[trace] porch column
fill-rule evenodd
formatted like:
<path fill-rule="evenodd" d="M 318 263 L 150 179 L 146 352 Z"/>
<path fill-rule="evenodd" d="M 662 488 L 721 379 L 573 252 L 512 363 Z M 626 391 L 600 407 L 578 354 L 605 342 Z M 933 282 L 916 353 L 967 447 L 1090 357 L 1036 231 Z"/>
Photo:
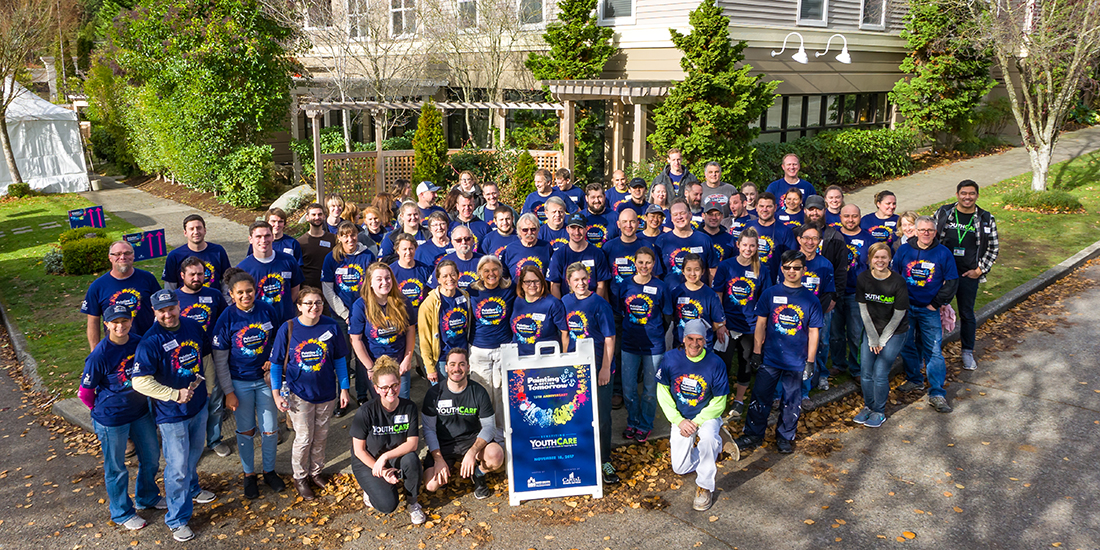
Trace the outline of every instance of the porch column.
<path fill-rule="evenodd" d="M 324 168 L 322 156 L 321 141 L 321 127 L 325 112 L 321 110 L 307 110 L 306 113 L 312 122 L 312 134 L 314 158 L 315 170 L 315 185 L 317 196 L 317 201 L 323 204 L 325 199 L 324 186 Z"/>
<path fill-rule="evenodd" d="M 624 114 L 624 106 L 621 100 L 610 100 L 612 108 L 611 118 L 612 132 L 611 155 L 611 169 L 614 170 L 624 169 L 623 162 Z"/>
<path fill-rule="evenodd" d="M 375 132 L 376 154 L 375 166 L 376 172 L 376 192 L 385 192 L 385 186 L 383 148 L 383 141 L 381 137 L 384 131 L 383 125 L 384 123 L 384 111 L 376 110 L 372 112 L 372 117 L 375 123 Z"/>
<path fill-rule="evenodd" d="M 564 109 L 561 113 L 559 136 L 563 146 L 562 157 L 562 166 L 573 172 L 575 149 L 575 124 L 574 101 L 566 99 L 563 103 Z"/>
<path fill-rule="evenodd" d="M 632 154 L 631 158 L 632 162 L 637 163 L 644 161 L 647 148 L 646 143 L 647 112 L 645 104 L 634 104 L 633 133 Z"/>

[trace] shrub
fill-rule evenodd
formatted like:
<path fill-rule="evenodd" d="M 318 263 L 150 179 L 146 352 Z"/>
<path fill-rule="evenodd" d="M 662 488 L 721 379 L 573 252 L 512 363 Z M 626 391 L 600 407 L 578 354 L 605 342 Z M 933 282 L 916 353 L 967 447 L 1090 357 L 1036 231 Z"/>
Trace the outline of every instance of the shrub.
<path fill-rule="evenodd" d="M 107 238 L 107 233 L 105 229 L 99 228 L 81 227 L 64 231 L 59 235 L 58 240 L 59 244 L 63 245 L 69 242 L 86 238 Z"/>
<path fill-rule="evenodd" d="M 13 183 L 8 185 L 7 190 L 7 194 L 12 197 L 17 198 L 27 197 L 32 195 L 32 191 L 29 183 Z"/>
<path fill-rule="evenodd" d="M 245 145 L 237 149 L 226 158 L 220 173 L 218 186 L 222 193 L 221 200 L 242 208 L 255 208 L 260 206 L 263 198 L 273 181 L 272 147 L 268 145 Z"/>
<path fill-rule="evenodd" d="M 63 263 L 64 271 L 71 275 L 84 275 L 99 272 L 110 268 L 108 256 L 110 246 L 112 241 L 106 238 L 94 238 L 73 240 L 62 245 Z"/>
<path fill-rule="evenodd" d="M 887 177 L 909 174 L 913 167 L 911 154 L 917 144 L 916 134 L 909 130 L 901 129 L 893 130 L 884 128 L 872 130 L 852 130 L 823 132 L 816 137 L 823 142 L 829 158 L 835 164 L 836 180 L 832 183 L 849 184 L 862 180 L 880 180 Z"/>
<path fill-rule="evenodd" d="M 801 163 L 801 176 L 816 187 L 820 193 L 829 185 L 835 183 L 835 164 L 828 158 L 825 143 L 815 137 L 804 137 L 785 143 L 755 143 L 755 168 L 748 179 L 759 186 L 763 186 L 783 176 L 781 166 L 783 157 L 792 153 L 798 155 Z M 738 185 L 742 182 L 730 182 Z"/>
<path fill-rule="evenodd" d="M 60 274 L 64 272 L 64 267 L 63 254 L 60 247 L 55 246 L 48 251 L 43 258 L 43 262 L 46 273 L 51 274 Z"/>
<path fill-rule="evenodd" d="M 524 150 L 516 158 L 509 182 L 505 185 L 500 185 L 501 200 L 519 210 L 528 194 L 535 190 L 533 179 L 534 174 L 537 169 L 537 164 L 533 157 L 528 151 Z"/>
<path fill-rule="evenodd" d="M 414 186 L 420 181 L 431 181 L 437 183 L 442 179 L 444 166 L 447 161 L 447 144 L 442 125 L 442 114 L 435 106 L 434 102 L 428 101 L 423 104 L 413 141 L 413 145 L 415 152 L 415 163 L 412 180 Z"/>
<path fill-rule="evenodd" d="M 498 183 L 503 172 L 500 156 L 494 152 L 482 151 L 468 145 L 459 152 L 449 156 L 443 170 L 444 174 L 441 182 L 435 182 L 445 188 L 457 183 L 459 173 L 467 170 L 473 173 L 476 181 L 481 182 L 493 181 Z"/>
<path fill-rule="evenodd" d="M 1020 188 L 1004 194 L 1002 198 L 1007 208 L 1020 210 L 1035 211 L 1043 213 L 1080 213 L 1084 207 L 1077 197 L 1065 191 L 1057 190 L 1034 191 L 1026 188 Z"/>
<path fill-rule="evenodd" d="M 625 176 L 628 181 L 636 177 L 642 178 L 648 182 L 652 182 L 655 177 L 663 170 L 666 163 L 664 158 L 654 158 L 634 163 L 629 163 L 624 170 Z"/>

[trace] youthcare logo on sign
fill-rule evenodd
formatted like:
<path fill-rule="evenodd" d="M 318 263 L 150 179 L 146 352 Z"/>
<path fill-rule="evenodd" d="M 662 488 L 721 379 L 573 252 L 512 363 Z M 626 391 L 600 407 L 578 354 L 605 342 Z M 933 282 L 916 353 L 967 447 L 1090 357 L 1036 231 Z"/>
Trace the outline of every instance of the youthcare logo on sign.
<path fill-rule="evenodd" d="M 532 439 L 528 440 L 532 448 L 539 449 L 555 449 L 575 447 L 577 446 L 577 437 L 559 437 L 557 438 Z"/>

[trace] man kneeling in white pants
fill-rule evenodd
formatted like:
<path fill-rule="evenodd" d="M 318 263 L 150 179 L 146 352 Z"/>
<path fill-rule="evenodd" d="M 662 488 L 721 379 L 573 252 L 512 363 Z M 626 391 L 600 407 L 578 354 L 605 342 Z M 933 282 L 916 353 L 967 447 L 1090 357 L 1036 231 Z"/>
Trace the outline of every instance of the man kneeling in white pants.
<path fill-rule="evenodd" d="M 731 435 L 721 419 L 729 393 L 729 387 L 726 366 L 716 354 L 706 350 L 706 336 L 708 328 L 704 321 L 692 320 L 687 323 L 684 330 L 684 347 L 666 353 L 657 374 L 657 398 L 663 413 L 671 424 L 670 439 L 672 470 L 681 476 L 695 471 L 697 488 L 693 508 L 699 511 L 709 510 L 713 503 L 717 457 L 725 445 L 734 450 Z"/>

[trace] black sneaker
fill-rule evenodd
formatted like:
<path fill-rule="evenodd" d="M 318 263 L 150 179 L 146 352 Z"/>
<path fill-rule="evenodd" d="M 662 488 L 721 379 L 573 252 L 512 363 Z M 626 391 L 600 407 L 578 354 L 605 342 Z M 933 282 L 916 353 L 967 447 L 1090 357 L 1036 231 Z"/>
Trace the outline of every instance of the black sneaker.
<path fill-rule="evenodd" d="M 488 488 L 485 475 L 478 476 L 474 474 L 473 479 L 475 487 L 474 494 L 475 498 L 480 500 L 488 498 L 494 493 Z"/>
<path fill-rule="evenodd" d="M 785 439 L 781 438 L 777 438 L 777 446 L 779 454 L 792 454 L 794 451 L 794 445 L 792 440 Z"/>
<path fill-rule="evenodd" d="M 745 404 L 740 401 L 735 401 L 732 407 L 730 412 L 730 416 L 739 418 L 743 416 L 745 411 Z"/>
<path fill-rule="evenodd" d="M 345 416 L 348 412 L 351 407 L 350 406 L 346 407 L 342 407 L 338 406 L 335 410 L 333 414 L 334 418 L 341 418 Z"/>
<path fill-rule="evenodd" d="M 280 476 L 273 471 L 264 473 L 264 481 L 267 486 L 277 493 L 285 490 L 287 486 Z"/>
<path fill-rule="evenodd" d="M 244 486 L 244 497 L 248 499 L 255 499 L 259 498 L 259 491 L 258 486 L 257 477 L 254 473 L 253 475 L 245 475 L 243 484 Z"/>
<path fill-rule="evenodd" d="M 602 466 L 602 475 L 604 484 L 617 484 L 621 482 L 621 480 L 611 462 L 604 462 Z"/>
<path fill-rule="evenodd" d="M 744 435 L 733 440 L 733 442 L 738 448 L 740 452 L 744 452 L 752 449 L 760 445 L 762 439 L 748 435 Z"/>

